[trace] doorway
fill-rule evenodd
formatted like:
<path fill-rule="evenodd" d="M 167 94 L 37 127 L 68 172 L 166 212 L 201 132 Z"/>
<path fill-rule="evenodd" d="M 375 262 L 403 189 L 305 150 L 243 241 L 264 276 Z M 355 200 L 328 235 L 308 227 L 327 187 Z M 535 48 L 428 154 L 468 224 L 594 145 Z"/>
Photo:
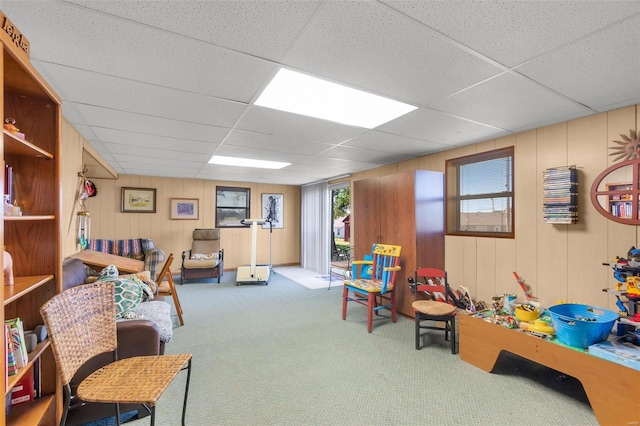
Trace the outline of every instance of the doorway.
<path fill-rule="evenodd" d="M 329 187 L 330 191 L 331 207 L 331 242 L 330 246 L 331 250 L 330 257 L 331 261 L 330 268 L 330 274 L 336 274 L 344 276 L 345 272 L 350 266 L 350 262 L 352 255 L 351 228 L 350 215 L 350 182 L 343 182 Z"/>

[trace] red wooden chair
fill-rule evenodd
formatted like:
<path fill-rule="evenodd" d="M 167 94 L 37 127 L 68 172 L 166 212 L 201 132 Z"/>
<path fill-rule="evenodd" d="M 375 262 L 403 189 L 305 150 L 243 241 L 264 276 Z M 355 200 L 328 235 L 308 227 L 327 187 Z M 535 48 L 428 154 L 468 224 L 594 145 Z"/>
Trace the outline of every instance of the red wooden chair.
<path fill-rule="evenodd" d="M 452 299 L 446 271 L 434 268 L 419 268 L 415 273 L 415 280 L 409 279 L 414 297 L 412 305 L 415 317 L 415 345 L 417 350 L 421 350 L 421 329 L 441 330 L 445 332 L 445 340 L 449 340 L 449 332 L 451 336 L 451 353 L 455 355 L 458 351 L 456 347 L 456 335 L 455 326 L 457 309 Z M 442 326 L 437 324 L 442 322 Z"/>
<path fill-rule="evenodd" d="M 345 321 L 347 314 L 347 302 L 355 302 L 368 307 L 367 322 L 368 333 L 372 332 L 373 312 L 377 315 L 380 309 L 390 309 L 393 323 L 397 322 L 396 305 L 396 297 L 394 284 L 397 273 L 401 268 L 399 265 L 400 261 L 401 246 L 378 244 L 374 248 L 372 260 L 352 260 L 352 273 L 349 279 L 344 280 L 342 317 Z M 362 273 L 368 271 L 370 266 L 370 277 L 364 278 Z M 349 296 L 351 291 L 354 296 Z"/>

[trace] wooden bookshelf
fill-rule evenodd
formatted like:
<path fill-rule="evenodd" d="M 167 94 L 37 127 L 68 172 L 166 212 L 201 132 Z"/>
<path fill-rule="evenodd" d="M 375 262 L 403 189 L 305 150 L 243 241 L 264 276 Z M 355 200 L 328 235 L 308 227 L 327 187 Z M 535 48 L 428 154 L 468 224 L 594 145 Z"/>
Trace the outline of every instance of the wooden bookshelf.
<path fill-rule="evenodd" d="M 34 402 L 19 405 L 12 407 L 6 423 L 9 426 L 41 425 L 52 425 L 57 424 L 56 419 L 54 399 L 54 395 L 50 395 L 36 399 Z"/>
<path fill-rule="evenodd" d="M 17 300 L 26 295 L 30 292 L 50 281 L 54 279 L 53 275 L 39 275 L 41 276 L 19 277 L 15 277 L 13 286 L 4 286 L 4 304 L 5 306 Z"/>
<path fill-rule="evenodd" d="M 12 256 L 14 271 L 14 285 L 6 286 L 3 279 L 3 319 L 20 318 L 26 330 L 31 330 L 43 323 L 39 310 L 40 306 L 61 290 L 62 267 L 60 169 L 61 100 L 29 62 L 29 42 L 0 10 L 3 26 L 0 35 L 3 47 L 0 57 L 2 64 L 1 119 L 13 118 L 20 135 L 3 128 L 2 156 L 4 165 L 13 168 L 13 194 L 22 214 L 18 216 L 5 216 L 2 208 L 0 242 Z M 6 396 L 31 367 L 37 376 L 39 393 L 34 401 L 13 406 L 0 419 L 0 425 L 50 425 L 59 423 L 62 403 L 61 392 L 58 383 L 54 359 L 49 340 L 44 340 L 30 353 L 26 367 L 18 369 L 17 374 L 9 377 L 2 375 Z M 4 172 L 1 183 L 4 189 Z M 3 334 L 2 345 L 6 343 Z M 6 355 L 4 361 L 6 370 Z"/>
<path fill-rule="evenodd" d="M 630 183 L 616 183 L 606 184 L 606 189 L 608 193 L 607 200 L 607 211 L 613 216 L 619 218 L 633 218 L 633 195 L 631 192 L 632 188 L 632 184 Z"/>

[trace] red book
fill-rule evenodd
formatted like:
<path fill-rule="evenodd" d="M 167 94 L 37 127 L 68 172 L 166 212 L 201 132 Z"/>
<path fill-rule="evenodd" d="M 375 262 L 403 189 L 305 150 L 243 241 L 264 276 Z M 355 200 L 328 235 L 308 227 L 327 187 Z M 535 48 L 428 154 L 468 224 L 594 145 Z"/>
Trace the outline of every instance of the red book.
<path fill-rule="evenodd" d="M 11 398 L 11 405 L 16 405 L 28 402 L 33 401 L 35 397 L 34 372 L 32 366 L 16 384 L 12 389 Z"/>

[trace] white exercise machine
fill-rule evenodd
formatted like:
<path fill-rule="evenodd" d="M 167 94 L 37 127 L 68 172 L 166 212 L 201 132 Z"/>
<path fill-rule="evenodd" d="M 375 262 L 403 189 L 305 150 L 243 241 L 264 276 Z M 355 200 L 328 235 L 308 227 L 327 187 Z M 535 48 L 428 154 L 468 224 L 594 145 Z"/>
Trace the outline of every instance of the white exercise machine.
<path fill-rule="evenodd" d="M 249 283 L 256 284 L 263 283 L 267 286 L 270 273 L 270 265 L 256 265 L 257 249 L 257 238 L 258 226 L 268 222 L 264 219 L 245 219 L 240 222 L 246 226 L 251 226 L 252 237 L 251 260 L 251 264 L 247 266 L 241 266 L 237 268 L 236 284 Z"/>

